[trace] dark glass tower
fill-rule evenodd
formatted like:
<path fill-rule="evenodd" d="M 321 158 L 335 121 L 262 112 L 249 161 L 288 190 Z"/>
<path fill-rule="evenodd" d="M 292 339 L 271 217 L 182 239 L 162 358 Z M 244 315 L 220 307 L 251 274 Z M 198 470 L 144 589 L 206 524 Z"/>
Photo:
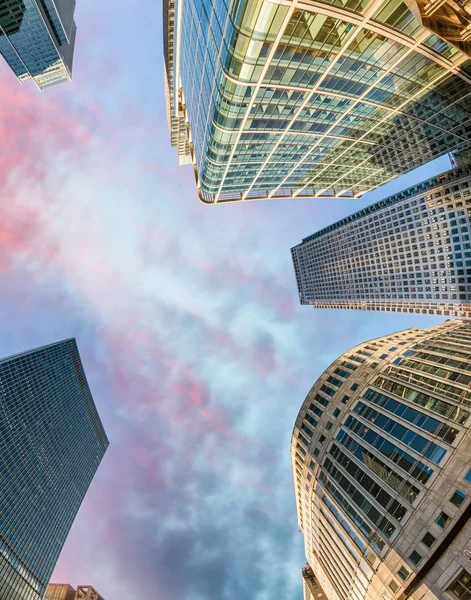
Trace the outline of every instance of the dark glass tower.
<path fill-rule="evenodd" d="M 43 595 L 66 538 L 88 488 L 109 444 L 87 383 L 75 340 L 70 339 L 0 360 L 0 600 L 39 600 Z"/>
<path fill-rule="evenodd" d="M 21 82 L 31 78 L 41 90 L 71 79 L 76 30 L 74 19 L 75 0 L 0 0 L 0 53 Z"/>

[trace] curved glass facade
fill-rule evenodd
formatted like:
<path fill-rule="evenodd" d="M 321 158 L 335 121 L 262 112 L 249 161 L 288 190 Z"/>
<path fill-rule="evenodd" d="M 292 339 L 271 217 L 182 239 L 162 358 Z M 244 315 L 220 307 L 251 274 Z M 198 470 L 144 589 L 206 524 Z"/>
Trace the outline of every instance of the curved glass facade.
<path fill-rule="evenodd" d="M 444 153 L 468 147 L 471 134 L 471 68 L 466 46 L 459 49 L 424 27 L 408 7 L 397 0 L 350 0 L 301 2 L 296 0 L 238 0 L 230 4 L 224 0 L 176 0 L 174 31 L 174 76 L 168 82 L 187 125 L 200 199 L 209 203 L 250 199 L 305 196 L 324 197 L 356 197 Z"/>

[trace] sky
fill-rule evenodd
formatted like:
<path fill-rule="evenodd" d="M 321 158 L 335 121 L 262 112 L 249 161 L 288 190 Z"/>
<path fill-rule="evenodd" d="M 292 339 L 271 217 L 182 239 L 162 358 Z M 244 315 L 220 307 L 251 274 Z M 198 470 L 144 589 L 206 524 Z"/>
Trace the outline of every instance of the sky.
<path fill-rule="evenodd" d="M 111 443 L 75 521 L 51 581 L 92 585 L 106 598 L 148 598 L 164 600 L 301 600 L 301 568 L 305 564 L 302 535 L 297 528 L 290 460 L 290 438 L 296 415 L 309 389 L 327 366 L 347 349 L 363 341 L 410 327 L 427 327 L 442 322 L 440 318 L 411 315 L 316 310 L 299 304 L 289 249 L 315 231 L 391 193 L 449 168 L 446 156 L 358 200 L 286 200 L 205 206 L 198 201 L 192 167 L 178 167 L 176 152 L 169 145 L 163 85 L 160 2 L 129 0 L 78 0 L 76 14 L 78 29 L 72 82 L 39 93 L 31 81 L 21 86 L 5 63 L 0 60 L 0 190 L 2 201 L 0 212 L 0 357 L 75 336 L 93 395 Z"/>

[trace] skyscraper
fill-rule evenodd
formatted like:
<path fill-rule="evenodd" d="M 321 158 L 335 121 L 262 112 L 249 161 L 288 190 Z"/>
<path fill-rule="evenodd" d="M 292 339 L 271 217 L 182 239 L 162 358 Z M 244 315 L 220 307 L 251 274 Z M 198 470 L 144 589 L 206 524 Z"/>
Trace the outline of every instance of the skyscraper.
<path fill-rule="evenodd" d="M 0 0 L 0 52 L 21 82 L 31 78 L 41 90 L 71 79 L 76 30 L 74 19 L 75 0 Z"/>
<path fill-rule="evenodd" d="M 397 0 L 291 0 L 211 0 L 164 0 L 164 51 L 171 140 L 183 162 L 193 161 L 199 197 L 205 203 L 292 197 L 356 197 L 446 152 L 468 147 L 471 133 L 471 45 L 467 33 L 471 18 L 466 1 L 409 0 L 406 4 Z"/>
<path fill-rule="evenodd" d="M 318 583 L 329 600 L 444 600 L 469 598 L 471 591 L 471 323 L 449 321 L 429 329 L 411 329 L 363 343 L 346 352 L 325 371 L 310 390 L 297 417 L 291 443 L 291 454 L 299 528 L 303 532 L 307 560 Z"/>
<path fill-rule="evenodd" d="M 471 222 L 470 218 L 471 196 L 471 166 L 466 165 L 435 177 L 380 201 L 309 236 L 291 250 L 301 303 L 318 308 L 335 308 L 448 315 L 464 318 L 471 318 Z"/>
<path fill-rule="evenodd" d="M 70 339 L 0 360 L 0 600 L 38 600 L 42 598 L 55 565 L 78 510 L 109 443 L 97 412 L 84 372 L 75 340 Z"/>

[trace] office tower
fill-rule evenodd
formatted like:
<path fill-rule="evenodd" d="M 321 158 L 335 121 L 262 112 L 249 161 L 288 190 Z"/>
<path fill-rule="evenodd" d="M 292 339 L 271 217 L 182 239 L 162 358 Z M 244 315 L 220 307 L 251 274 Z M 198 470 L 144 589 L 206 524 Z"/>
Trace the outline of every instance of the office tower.
<path fill-rule="evenodd" d="M 71 586 L 67 584 L 49 584 L 46 590 L 44 600 L 106 600 L 91 586 L 79 585 L 76 590 Z"/>
<path fill-rule="evenodd" d="M 407 4 L 393 0 L 314 0 L 310 2 L 278 0 L 211 0 L 164 0 L 164 48 L 171 141 L 185 161 L 191 155 L 200 199 L 206 203 L 293 197 L 342 198 L 356 197 L 446 152 L 468 147 L 471 134 L 471 44 L 465 33 L 471 18 L 463 0 L 408 0 Z M 444 13 L 449 15 L 447 27 L 442 27 Z"/>
<path fill-rule="evenodd" d="M 55 565 L 78 510 L 109 443 L 97 412 L 82 365 L 75 340 L 70 339 L 0 360 L 0 600 L 41 600 Z"/>
<path fill-rule="evenodd" d="M 75 0 L 0 0 L 0 52 L 21 83 L 31 77 L 40 90 L 71 79 L 76 30 L 74 19 Z"/>
<path fill-rule="evenodd" d="M 291 454 L 299 528 L 304 534 L 306 557 L 316 579 L 329 600 L 447 600 L 468 598 L 471 591 L 471 322 L 448 321 L 429 329 L 411 329 L 360 344 L 343 354 L 321 375 L 308 394 L 297 417 L 291 443 Z"/>
<path fill-rule="evenodd" d="M 463 318 L 471 318 L 471 223 L 470 218 L 471 196 L 471 165 L 465 165 L 386 198 L 309 236 L 292 249 L 292 254 L 300 302 L 318 308 L 335 308 L 448 315 Z"/>

